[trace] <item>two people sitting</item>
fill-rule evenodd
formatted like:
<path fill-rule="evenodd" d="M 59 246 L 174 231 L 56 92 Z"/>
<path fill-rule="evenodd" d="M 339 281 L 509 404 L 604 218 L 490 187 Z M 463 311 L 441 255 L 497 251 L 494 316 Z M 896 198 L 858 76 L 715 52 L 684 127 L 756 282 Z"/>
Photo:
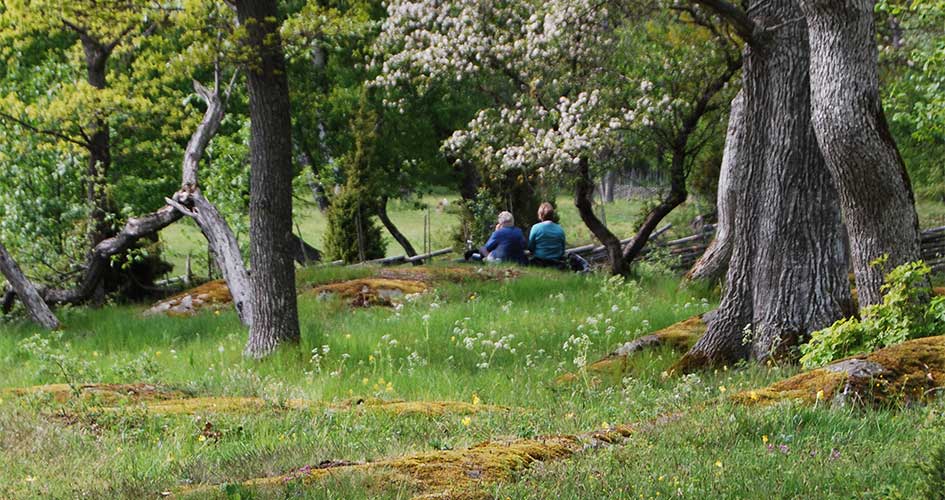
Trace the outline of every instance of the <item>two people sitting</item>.
<path fill-rule="evenodd" d="M 565 233 L 557 221 L 557 216 L 551 203 L 543 202 L 538 209 L 539 222 L 532 226 L 528 240 L 526 240 L 521 229 L 514 226 L 514 217 L 510 212 L 504 211 L 499 214 L 496 228 L 480 252 L 485 255 L 485 260 L 491 262 L 505 262 L 543 267 L 566 268 L 567 264 L 565 256 L 566 240 Z M 479 253 L 467 252 L 467 260 L 476 257 Z M 530 251 L 532 255 L 531 261 L 526 257 L 525 249 Z"/>

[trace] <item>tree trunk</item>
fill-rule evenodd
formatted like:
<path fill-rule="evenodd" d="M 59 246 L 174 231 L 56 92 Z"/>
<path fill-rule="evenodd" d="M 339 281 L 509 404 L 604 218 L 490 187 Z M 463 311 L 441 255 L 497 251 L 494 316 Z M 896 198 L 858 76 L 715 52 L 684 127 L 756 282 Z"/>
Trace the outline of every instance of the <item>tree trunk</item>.
<path fill-rule="evenodd" d="M 872 0 L 799 0 L 808 24 L 811 48 L 810 69 L 813 125 L 827 165 L 838 188 L 843 215 L 849 233 L 852 259 L 860 307 L 883 302 L 881 289 L 885 272 L 895 266 L 920 259 L 918 220 L 910 181 L 895 142 L 889 131 L 879 95 L 878 62 Z M 887 266 L 872 266 L 871 262 L 888 254 Z"/>
<path fill-rule="evenodd" d="M 247 41 L 252 63 L 247 66 L 251 128 L 250 233 L 252 305 L 253 320 L 251 324 L 249 339 L 244 352 L 249 357 L 260 358 L 270 354 L 282 341 L 296 341 L 300 339 L 295 282 L 295 271 L 289 240 L 292 230 L 292 183 L 290 106 L 284 57 L 279 31 L 277 4 L 275 0 L 238 0 L 237 13 L 241 24 L 247 28 Z"/>
<path fill-rule="evenodd" d="M 17 264 L 12 258 L 4 246 L 0 242 L 0 271 L 16 292 L 18 296 L 24 304 L 31 317 L 39 324 L 47 329 L 53 330 L 59 327 L 59 322 L 37 291 L 32 282 L 27 279 Z"/>
<path fill-rule="evenodd" d="M 594 183 L 591 177 L 587 160 L 582 158 L 579 168 L 579 175 L 575 184 L 575 205 L 583 222 L 600 243 L 605 247 L 612 274 L 626 274 L 629 269 L 623 256 L 620 239 L 615 235 L 598 219 L 593 210 L 593 203 Z"/>
<path fill-rule="evenodd" d="M 614 192 L 616 181 L 616 173 L 613 171 L 608 171 L 602 176 L 601 183 L 601 198 L 603 203 L 614 203 Z"/>
<path fill-rule="evenodd" d="M 686 185 L 687 173 L 686 159 L 699 150 L 689 150 L 689 139 L 696 130 L 701 119 L 711 111 L 711 101 L 728 83 L 741 67 L 741 58 L 736 58 L 728 61 L 726 68 L 716 79 L 710 81 L 693 104 L 692 110 L 685 116 L 671 146 L 672 156 L 670 174 L 670 191 L 656 207 L 649 212 L 633 239 L 624 249 L 623 256 L 628 264 L 638 257 L 648 241 L 649 237 L 663 219 L 674 209 L 686 201 L 688 194 Z"/>
<path fill-rule="evenodd" d="M 756 360 L 790 358 L 794 346 L 806 340 L 810 332 L 827 326 L 852 312 L 852 300 L 846 274 L 847 262 L 837 196 L 811 128 L 808 68 L 809 51 L 805 26 L 795 21 L 801 14 L 793 0 L 768 0 L 753 5 L 752 20 L 761 27 L 746 49 L 742 91 L 745 109 L 745 148 L 738 147 L 733 161 L 739 166 L 737 183 L 745 183 L 735 198 L 735 220 L 731 226 L 734 245 L 721 306 L 709 321 L 707 333 L 676 365 L 677 370 L 687 371 L 709 364 L 730 363 L 750 356 Z"/>
<path fill-rule="evenodd" d="M 379 219 L 391 235 L 401 246 L 408 257 L 413 257 L 417 255 L 416 251 L 410 242 L 406 237 L 396 226 L 390 218 L 387 212 L 387 207 L 388 197 L 383 195 L 378 203 L 377 214 Z M 414 261 L 414 265 L 418 265 L 422 264 L 422 260 Z"/>
<path fill-rule="evenodd" d="M 251 322 L 249 278 L 244 266 L 235 237 L 223 218 L 212 204 L 202 196 L 199 189 L 198 167 L 208 145 L 217 132 L 224 115 L 224 105 L 217 86 L 212 92 L 195 81 L 194 88 L 207 104 L 207 109 L 201 122 L 189 141 L 183 159 L 181 189 L 170 199 L 166 199 L 167 205 L 153 213 L 128 220 L 122 230 L 112 237 L 101 241 L 90 252 L 85 265 L 85 271 L 79 285 L 70 289 L 45 289 L 42 294 L 47 303 L 74 304 L 86 301 L 93 296 L 101 283 L 111 256 L 127 250 L 140 238 L 154 233 L 177 221 L 184 215 L 192 216 L 208 240 L 217 261 L 224 272 L 224 277 L 234 299 L 234 305 L 243 323 L 248 326 Z"/>
<path fill-rule="evenodd" d="M 90 246 L 93 247 L 110 235 L 107 219 L 108 209 L 107 178 L 111 163 L 109 126 L 105 118 L 97 117 L 89 126 L 87 177 L 87 201 L 90 212 L 90 226 L 89 230 Z M 106 65 L 109 54 L 108 49 L 98 42 L 84 35 L 82 41 L 86 61 L 87 81 L 90 86 L 98 90 L 106 89 Z"/>
<path fill-rule="evenodd" d="M 736 179 L 742 179 L 737 170 L 740 166 L 735 163 L 739 148 L 744 148 L 746 118 L 744 112 L 744 102 L 743 95 L 740 91 L 731 104 L 729 120 L 718 185 L 717 200 L 717 209 L 718 219 L 714 238 L 703 255 L 687 274 L 687 279 L 695 281 L 699 280 L 714 281 L 721 279 L 727 270 L 732 253 L 732 226 L 735 216 L 735 198 L 740 190 L 735 184 Z"/>

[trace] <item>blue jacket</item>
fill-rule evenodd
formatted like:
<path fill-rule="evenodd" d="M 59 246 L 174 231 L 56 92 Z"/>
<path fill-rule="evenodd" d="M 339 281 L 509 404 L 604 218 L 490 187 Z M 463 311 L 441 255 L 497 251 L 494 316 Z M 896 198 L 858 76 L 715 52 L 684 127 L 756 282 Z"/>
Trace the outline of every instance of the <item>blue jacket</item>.
<path fill-rule="evenodd" d="M 528 243 L 528 249 L 532 252 L 533 256 L 542 259 L 552 261 L 561 261 L 564 257 L 566 242 L 565 233 L 559 224 L 550 221 L 546 221 L 535 224 L 531 228 Z"/>
<path fill-rule="evenodd" d="M 485 245 L 485 249 L 490 252 L 488 258 L 497 261 L 518 263 L 522 264 L 526 263 L 525 250 L 527 244 L 523 233 L 521 229 L 517 227 L 503 227 L 493 232 Z"/>

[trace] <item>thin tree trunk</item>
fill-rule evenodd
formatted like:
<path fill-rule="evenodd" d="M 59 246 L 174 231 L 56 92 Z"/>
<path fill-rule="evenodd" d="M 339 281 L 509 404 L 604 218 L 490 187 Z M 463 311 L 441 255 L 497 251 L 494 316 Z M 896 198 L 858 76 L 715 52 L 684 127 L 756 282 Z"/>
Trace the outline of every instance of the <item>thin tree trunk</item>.
<path fill-rule="evenodd" d="M 717 209 L 718 219 L 714 238 L 703 255 L 687 274 L 687 279 L 695 281 L 701 280 L 714 281 L 721 279 L 727 270 L 732 253 L 732 226 L 735 216 L 735 199 L 739 190 L 735 183 L 736 179 L 741 179 L 737 171 L 739 167 L 734 160 L 738 157 L 738 150 L 745 147 L 745 122 L 743 93 L 739 92 L 732 102 L 718 185 L 717 200 Z"/>
<path fill-rule="evenodd" d="M 708 83 L 694 103 L 692 109 L 684 119 L 681 127 L 675 137 L 672 146 L 672 155 L 670 173 L 670 190 L 658 206 L 650 211 L 631 242 L 624 248 L 623 255 L 628 264 L 638 257 L 648 241 L 650 236 L 664 218 L 674 209 L 686 201 L 688 194 L 686 184 L 687 175 L 686 160 L 693 152 L 689 150 L 689 139 L 696 130 L 701 119 L 712 110 L 711 101 L 728 83 L 741 67 L 741 58 L 736 58 L 728 61 L 726 68 L 716 79 Z"/>
<path fill-rule="evenodd" d="M 401 246 L 408 257 L 413 257 L 418 254 L 410 242 L 406 237 L 396 226 L 390 218 L 387 211 L 388 196 L 382 196 L 378 203 L 377 212 L 378 218 L 391 235 Z M 414 262 L 415 265 L 422 264 L 422 259 Z"/>
<path fill-rule="evenodd" d="M 793 355 L 792 347 L 806 340 L 810 332 L 827 326 L 852 312 L 852 301 L 846 276 L 847 262 L 837 196 L 811 128 L 806 27 L 795 21 L 801 14 L 793 0 L 768 0 L 753 4 L 752 19 L 765 35 L 753 38 L 746 50 L 743 77 L 743 94 L 746 122 L 746 148 L 738 147 L 734 160 L 745 188 L 737 194 L 732 238 L 734 245 L 721 306 L 709 321 L 706 335 L 675 365 L 677 370 L 687 371 L 711 364 L 730 363 L 751 356 L 754 360 L 779 359 Z"/>
<path fill-rule="evenodd" d="M 605 247 L 612 274 L 626 274 L 628 270 L 627 262 L 623 257 L 620 239 L 615 235 L 598 219 L 593 210 L 593 203 L 594 183 L 591 177 L 587 160 L 582 158 L 579 168 L 579 175 L 575 184 L 575 205 L 583 222 L 598 240 Z"/>
<path fill-rule="evenodd" d="M 109 205 L 107 186 L 107 178 L 111 163 L 110 140 L 109 126 L 105 119 L 98 117 L 89 125 L 88 160 L 86 175 L 87 202 L 89 206 L 90 227 L 89 231 L 90 247 L 93 247 L 109 236 L 111 232 L 107 220 Z M 87 36 L 82 36 L 82 43 L 86 60 L 87 80 L 90 86 L 98 90 L 106 89 L 106 66 L 110 51 L 99 42 Z"/>
<path fill-rule="evenodd" d="M 852 259 L 860 307 L 882 302 L 882 285 L 885 272 L 895 266 L 920 259 L 918 220 L 910 181 L 896 144 L 889 131 L 879 95 L 878 61 L 872 0 L 799 0 L 809 27 L 811 49 L 810 69 L 813 125 L 828 167 L 839 190 L 842 212 L 849 233 Z M 887 266 L 875 266 L 870 263 L 888 254 Z"/>
<path fill-rule="evenodd" d="M 248 326 L 251 322 L 249 279 L 234 235 L 215 207 L 203 197 L 199 189 L 198 167 L 208 145 L 217 132 L 224 115 L 224 104 L 217 86 L 211 91 L 194 81 L 194 89 L 207 103 L 207 109 L 201 122 L 188 143 L 183 159 L 181 189 L 170 198 L 165 199 L 168 204 L 152 214 L 129 219 L 119 233 L 98 243 L 90 253 L 86 261 L 84 274 L 78 286 L 70 289 L 43 289 L 42 294 L 47 303 L 74 304 L 86 301 L 94 294 L 101 283 L 111 256 L 127 250 L 140 238 L 154 233 L 177 221 L 184 215 L 192 216 L 208 240 L 216 259 L 224 273 L 224 277 L 234 299 L 234 305 L 243 323 Z"/>
<path fill-rule="evenodd" d="M 20 268 L 10 255 L 2 243 L 0 243 L 0 271 L 16 292 L 25 306 L 29 314 L 35 321 L 46 329 L 53 330 L 59 327 L 59 322 L 40 295 L 30 280 L 25 277 Z"/>
<path fill-rule="evenodd" d="M 237 13 L 241 23 L 248 31 L 248 46 L 254 62 L 248 66 L 249 104 L 251 123 L 250 247 L 253 272 L 251 276 L 253 320 L 251 324 L 249 339 L 244 352 L 249 357 L 260 358 L 270 354 L 280 342 L 300 340 L 295 281 L 295 270 L 289 240 L 292 229 L 292 183 L 290 106 L 282 43 L 279 35 L 278 10 L 275 0 L 238 0 Z"/>

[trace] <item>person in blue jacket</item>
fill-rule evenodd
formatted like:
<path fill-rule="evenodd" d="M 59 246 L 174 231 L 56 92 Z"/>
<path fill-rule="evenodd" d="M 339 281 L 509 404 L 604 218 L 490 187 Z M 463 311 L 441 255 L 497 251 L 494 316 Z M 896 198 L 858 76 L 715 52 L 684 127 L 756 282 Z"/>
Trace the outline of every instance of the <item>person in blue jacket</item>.
<path fill-rule="evenodd" d="M 565 254 L 566 244 L 565 232 L 557 222 L 557 217 L 553 206 L 549 202 L 544 202 L 539 206 L 538 213 L 539 223 L 532 226 L 528 241 L 528 248 L 531 252 L 532 256 L 531 264 L 540 267 L 556 267 L 563 268 L 566 264 Z"/>
<path fill-rule="evenodd" d="M 521 264 L 527 264 L 525 253 L 527 242 L 521 229 L 514 226 L 514 217 L 509 211 L 502 211 L 498 217 L 498 222 L 493 233 L 485 244 L 484 248 L 488 253 L 486 260 L 492 262 L 507 262 Z"/>

